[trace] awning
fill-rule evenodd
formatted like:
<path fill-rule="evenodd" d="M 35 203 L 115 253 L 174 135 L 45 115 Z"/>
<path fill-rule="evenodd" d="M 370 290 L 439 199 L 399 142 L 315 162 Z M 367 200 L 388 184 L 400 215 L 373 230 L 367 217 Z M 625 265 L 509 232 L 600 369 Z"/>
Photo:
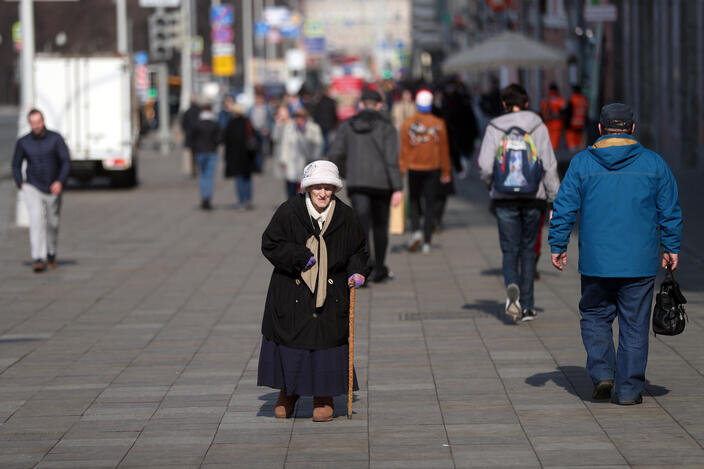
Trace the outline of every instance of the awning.
<path fill-rule="evenodd" d="M 466 71 L 477 71 L 495 69 L 502 67 L 515 67 L 524 68 L 539 67 L 543 68 L 552 67 L 564 67 L 567 63 L 567 54 L 564 50 L 547 45 L 541 42 L 516 32 L 505 31 L 474 46 L 452 55 L 445 60 L 442 67 L 445 73 L 454 73 Z"/>

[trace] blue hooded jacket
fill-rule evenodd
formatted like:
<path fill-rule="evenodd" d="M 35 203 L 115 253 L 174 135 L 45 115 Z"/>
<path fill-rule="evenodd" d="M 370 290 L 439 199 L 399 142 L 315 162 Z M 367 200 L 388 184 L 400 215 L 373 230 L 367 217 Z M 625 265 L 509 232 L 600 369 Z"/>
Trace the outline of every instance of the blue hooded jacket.
<path fill-rule="evenodd" d="M 549 240 L 552 254 L 566 251 L 571 231 L 579 213 L 580 217 L 579 242 L 579 270 L 582 275 L 601 277 L 637 277 L 656 276 L 659 267 L 658 248 L 660 243 L 665 253 L 679 253 L 681 241 L 682 219 L 677 187 L 674 177 L 664 160 L 656 153 L 645 148 L 629 134 L 603 136 L 591 147 L 575 155 L 555 199 L 553 217 L 550 223 Z"/>

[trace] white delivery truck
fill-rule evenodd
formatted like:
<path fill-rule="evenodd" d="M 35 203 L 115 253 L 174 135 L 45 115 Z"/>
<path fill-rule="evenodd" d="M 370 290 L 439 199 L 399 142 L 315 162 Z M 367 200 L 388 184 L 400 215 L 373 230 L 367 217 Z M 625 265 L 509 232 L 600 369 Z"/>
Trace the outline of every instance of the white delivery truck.
<path fill-rule="evenodd" d="M 107 176 L 113 185 L 125 187 L 135 185 L 137 181 L 137 159 L 138 117 L 129 58 L 121 56 L 62 56 L 37 54 L 34 61 L 35 84 L 35 107 L 44 113 L 47 128 L 57 131 L 64 137 L 70 152 L 72 163 L 71 175 L 81 180 L 87 180 L 95 176 Z"/>

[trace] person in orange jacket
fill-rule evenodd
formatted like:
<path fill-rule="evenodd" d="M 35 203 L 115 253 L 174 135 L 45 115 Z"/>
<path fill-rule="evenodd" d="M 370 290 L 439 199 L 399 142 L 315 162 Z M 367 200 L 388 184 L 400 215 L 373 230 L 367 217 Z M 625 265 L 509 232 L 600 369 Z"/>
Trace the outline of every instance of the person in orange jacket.
<path fill-rule="evenodd" d="M 561 136 L 564 126 L 564 120 L 563 118 L 566 107 L 565 100 L 561 97 L 557 84 L 553 82 L 549 86 L 549 92 L 548 97 L 542 100 L 541 105 L 541 114 L 544 122 L 547 126 L 552 146 L 555 151 L 559 148 Z"/>
<path fill-rule="evenodd" d="M 589 106 L 588 98 L 582 94 L 581 88 L 578 84 L 573 87 L 573 92 L 568 101 L 566 128 L 565 134 L 567 146 L 570 151 L 578 151 L 584 149 L 584 132 L 586 124 L 586 118 Z"/>
<path fill-rule="evenodd" d="M 399 157 L 399 166 L 402 174 L 408 173 L 409 195 L 411 224 L 413 232 L 408 251 L 416 251 L 422 245 L 422 253 L 428 253 L 436 219 L 435 204 L 440 183 L 448 183 L 451 179 L 451 167 L 447 132 L 445 122 L 432 114 L 433 95 L 429 90 L 423 89 L 417 93 L 415 101 L 417 112 L 403 122 L 401 129 L 401 149 Z M 420 230 L 421 202 L 424 207 L 424 218 L 423 231 Z"/>

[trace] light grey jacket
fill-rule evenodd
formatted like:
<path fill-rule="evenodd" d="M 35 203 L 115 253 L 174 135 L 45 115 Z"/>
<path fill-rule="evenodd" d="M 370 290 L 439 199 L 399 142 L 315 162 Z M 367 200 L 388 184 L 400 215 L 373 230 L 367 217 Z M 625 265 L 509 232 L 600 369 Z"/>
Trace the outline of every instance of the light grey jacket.
<path fill-rule="evenodd" d="M 502 115 L 492 120 L 486 129 L 479 154 L 478 161 L 482 181 L 491 188 L 490 196 L 494 199 L 509 199 L 534 198 L 552 202 L 556 197 L 560 183 L 557 171 L 557 161 L 550 140 L 547 128 L 538 115 L 531 111 L 518 111 Z M 542 183 L 539 187 L 538 192 L 533 196 L 507 194 L 498 192 L 493 187 L 493 173 L 494 163 L 500 143 L 504 135 L 504 131 L 512 127 L 518 127 L 527 132 L 532 131 L 531 136 L 534 142 L 538 156 L 542 162 L 544 171 Z"/>

